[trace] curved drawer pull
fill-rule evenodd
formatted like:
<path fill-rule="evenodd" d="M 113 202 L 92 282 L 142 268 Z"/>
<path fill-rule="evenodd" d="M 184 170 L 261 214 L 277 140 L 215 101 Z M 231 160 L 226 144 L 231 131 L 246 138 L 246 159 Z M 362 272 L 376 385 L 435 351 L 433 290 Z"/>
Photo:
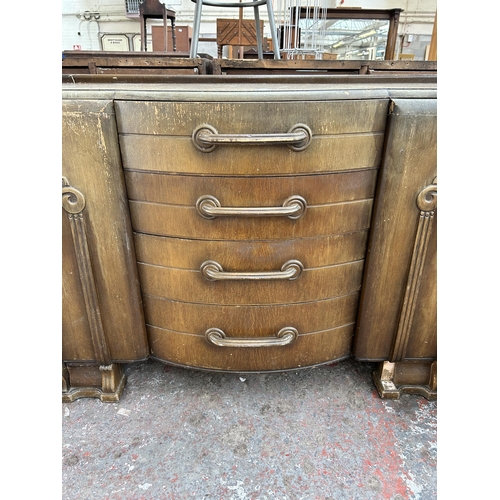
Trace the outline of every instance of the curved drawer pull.
<path fill-rule="evenodd" d="M 284 346 L 291 344 L 298 338 L 298 331 L 292 327 L 283 327 L 276 335 L 276 337 L 256 338 L 227 338 L 225 333 L 221 329 L 215 328 L 208 329 L 205 333 L 205 338 L 212 344 L 222 347 L 261 347 Z"/>
<path fill-rule="evenodd" d="M 299 261 L 295 260 L 291 260 L 282 265 L 281 271 L 259 272 L 248 273 L 238 272 L 225 272 L 220 264 L 214 261 L 206 261 L 201 265 L 200 270 L 204 278 L 209 281 L 245 280 L 295 280 L 300 276 L 304 268 L 303 264 Z"/>
<path fill-rule="evenodd" d="M 291 149 L 298 152 L 307 148 L 311 142 L 312 138 L 312 131 L 306 124 L 296 124 L 286 133 L 262 134 L 219 134 L 217 130 L 211 125 L 205 124 L 198 127 L 193 131 L 192 138 L 193 144 L 199 151 L 207 153 L 213 151 L 218 145 L 255 145 L 259 146 L 272 145 L 286 145 Z"/>
<path fill-rule="evenodd" d="M 196 201 L 196 209 L 199 215 L 205 218 L 210 219 L 223 216 L 254 217 L 279 216 L 285 216 L 294 220 L 299 218 L 305 213 L 307 206 L 306 200 L 300 196 L 296 195 L 290 197 L 286 199 L 281 207 L 222 207 L 218 199 L 210 195 L 203 195 Z"/>

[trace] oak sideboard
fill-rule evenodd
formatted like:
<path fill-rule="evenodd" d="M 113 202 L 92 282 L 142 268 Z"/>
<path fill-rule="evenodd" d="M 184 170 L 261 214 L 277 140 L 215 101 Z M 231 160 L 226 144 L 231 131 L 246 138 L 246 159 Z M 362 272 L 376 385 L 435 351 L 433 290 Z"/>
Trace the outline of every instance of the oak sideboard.
<path fill-rule="evenodd" d="M 72 401 L 79 397 L 99 397 L 103 401 L 118 401 L 126 382 L 123 365 L 151 358 L 186 368 L 234 372 L 267 372 L 308 368 L 350 357 L 379 364 L 372 377 L 381 397 L 396 398 L 404 391 L 435 399 L 437 394 L 436 262 L 437 191 L 437 90 L 435 73 L 327 74 L 305 71 L 301 73 L 160 75 L 146 78 L 92 75 L 63 78 L 62 148 L 63 342 L 63 401 Z"/>

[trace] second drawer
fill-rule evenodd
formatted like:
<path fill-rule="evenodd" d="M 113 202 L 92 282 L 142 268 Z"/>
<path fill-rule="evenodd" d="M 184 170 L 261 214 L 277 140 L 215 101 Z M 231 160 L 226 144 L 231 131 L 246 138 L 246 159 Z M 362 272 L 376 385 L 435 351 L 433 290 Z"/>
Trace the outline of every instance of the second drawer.
<path fill-rule="evenodd" d="M 135 232 L 174 237 L 213 240 L 283 239 L 336 234 L 365 230 L 369 227 L 376 179 L 376 170 L 365 171 L 290 177 L 211 177 L 150 174 L 126 172 L 126 180 L 133 228 Z"/>

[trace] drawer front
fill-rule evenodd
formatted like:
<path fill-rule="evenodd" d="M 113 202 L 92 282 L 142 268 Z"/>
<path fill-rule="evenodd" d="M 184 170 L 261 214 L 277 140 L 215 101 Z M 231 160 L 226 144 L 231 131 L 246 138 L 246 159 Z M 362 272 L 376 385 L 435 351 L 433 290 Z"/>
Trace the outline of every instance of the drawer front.
<path fill-rule="evenodd" d="M 380 163 L 388 105 L 388 100 L 361 100 L 363 101 L 309 102 L 305 105 L 300 102 L 190 103 L 116 101 L 117 117 L 124 168 L 160 172 L 192 173 L 222 175 L 273 175 L 324 172 L 378 167 Z M 284 143 L 255 146 L 246 145 L 249 135 L 286 135 L 298 124 L 305 124 L 310 131 L 311 139 L 306 148 L 297 152 Z M 193 140 L 193 133 L 202 125 L 209 125 L 217 132 L 216 136 L 239 135 L 237 139 L 219 145 L 211 152 L 199 151 Z"/>
<path fill-rule="evenodd" d="M 312 269 L 304 268 L 299 277 L 293 280 L 287 279 L 258 280 L 250 279 L 246 280 L 210 281 L 205 278 L 200 270 L 195 271 L 164 267 L 153 266 L 148 264 L 138 264 L 141 287 L 144 294 L 160 297 L 164 297 L 179 301 L 210 304 L 280 304 L 304 302 L 336 297 L 359 291 L 361 287 L 362 275 L 364 260 Z M 280 260 L 275 266 L 275 272 L 279 273 L 284 263 Z M 238 272 L 238 270 L 228 269 L 227 272 Z"/>
<path fill-rule="evenodd" d="M 126 172 L 127 188 L 133 227 L 136 232 L 184 238 L 225 239 L 272 239 L 335 234 L 368 229 L 376 179 L 376 170 L 365 170 L 359 172 L 291 177 L 207 177 L 149 174 L 134 172 Z M 261 207 L 281 211 L 288 200 L 300 197 L 307 208 L 291 218 L 285 215 L 270 217 L 247 217 L 235 214 L 207 218 L 207 214 L 197 208 L 198 204 L 208 197 L 216 202 L 223 210 L 254 210 Z"/>
<path fill-rule="evenodd" d="M 200 217 L 195 208 L 187 207 L 162 205 L 130 201 L 130 208 L 132 223 L 135 232 L 183 238 L 200 238 L 218 240 L 243 240 L 266 239 L 301 238 L 368 230 L 371 218 L 372 199 L 334 204 L 308 207 L 305 215 L 298 220 L 291 220 L 287 218 L 269 217 L 254 217 L 246 219 L 222 217 L 217 219 L 209 220 Z"/>
<path fill-rule="evenodd" d="M 307 335 L 298 335 L 292 345 L 261 347 L 220 347 L 209 343 L 203 335 L 189 335 L 148 326 L 148 336 L 153 357 L 179 365 L 221 371 L 252 372 L 286 370 L 312 366 L 334 360 L 341 359 L 350 355 L 354 329 L 354 324 Z"/>

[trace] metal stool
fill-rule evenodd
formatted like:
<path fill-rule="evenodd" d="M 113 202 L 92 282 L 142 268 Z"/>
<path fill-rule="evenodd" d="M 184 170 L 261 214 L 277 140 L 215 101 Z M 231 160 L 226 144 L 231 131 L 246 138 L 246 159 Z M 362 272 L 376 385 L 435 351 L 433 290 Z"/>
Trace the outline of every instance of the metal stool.
<path fill-rule="evenodd" d="M 258 58 L 263 60 L 263 38 L 260 30 L 259 11 L 259 6 L 263 5 L 267 5 L 268 14 L 272 40 L 273 44 L 274 59 L 280 59 L 279 45 L 272 4 L 272 0 L 253 0 L 239 3 L 233 2 L 216 1 L 208 0 L 192 0 L 196 5 L 194 16 L 192 41 L 190 51 L 190 57 L 193 58 L 197 57 L 198 41 L 200 28 L 202 7 L 205 5 L 223 8 L 229 7 L 240 8 L 253 7 L 256 27 Z"/>

